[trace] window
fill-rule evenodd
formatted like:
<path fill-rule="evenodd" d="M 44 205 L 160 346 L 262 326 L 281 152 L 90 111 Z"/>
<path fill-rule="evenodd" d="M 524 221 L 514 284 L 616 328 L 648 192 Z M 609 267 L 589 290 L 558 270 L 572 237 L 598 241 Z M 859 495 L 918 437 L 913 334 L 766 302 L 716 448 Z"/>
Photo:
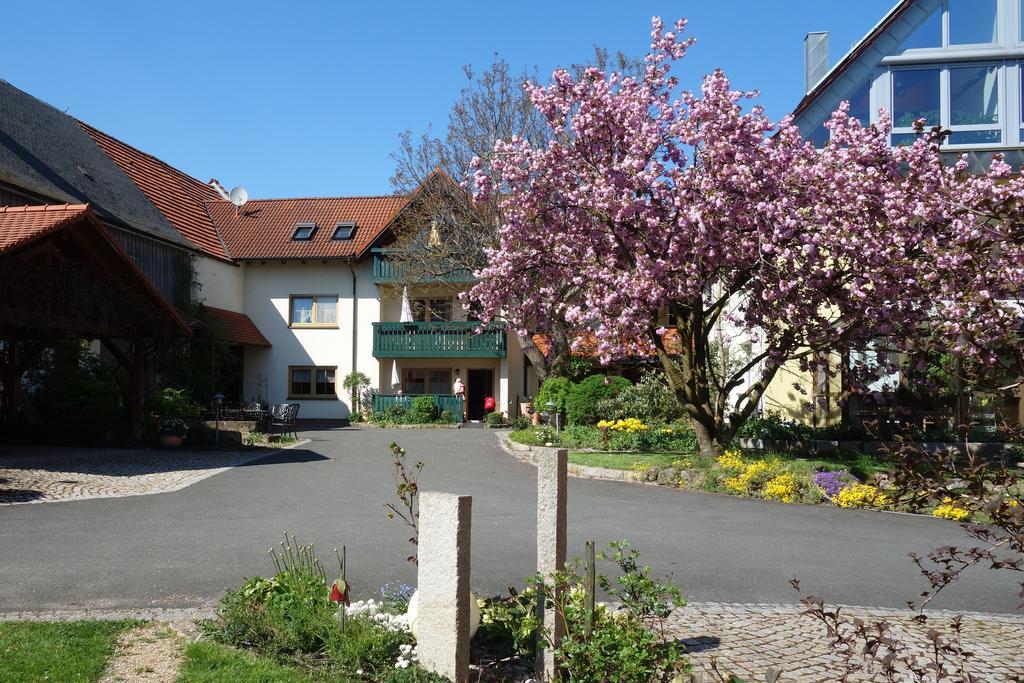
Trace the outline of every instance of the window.
<path fill-rule="evenodd" d="M 901 45 L 901 50 L 936 48 L 942 47 L 942 8 L 940 7 L 931 13 L 928 17 Z"/>
<path fill-rule="evenodd" d="M 866 127 L 870 124 L 871 116 L 870 93 L 870 87 L 871 81 L 867 80 L 855 89 L 848 98 L 850 106 L 849 112 L 850 116 L 859 120 L 862 125 Z"/>
<path fill-rule="evenodd" d="M 337 398 L 335 383 L 336 367 L 289 367 L 289 398 Z"/>
<path fill-rule="evenodd" d="M 997 0 L 949 0 L 948 5 L 949 45 L 990 44 L 997 42 L 998 38 L 997 9 Z"/>
<path fill-rule="evenodd" d="M 998 15 L 997 0 L 946 0 L 934 10 L 900 46 L 901 50 L 933 49 L 951 46 L 974 45 L 990 45 L 998 42 Z"/>
<path fill-rule="evenodd" d="M 303 222 L 297 224 L 292 236 L 292 239 L 296 241 L 308 241 L 312 240 L 317 228 L 316 224 L 312 222 Z"/>
<path fill-rule="evenodd" d="M 448 395 L 452 393 L 451 368 L 437 368 L 435 369 L 406 369 L 403 373 L 404 382 L 403 387 L 404 393 L 410 395 L 435 394 Z"/>
<path fill-rule="evenodd" d="M 332 235 L 332 240 L 347 240 L 351 239 L 354 233 L 356 226 L 355 222 L 338 222 Z"/>
<path fill-rule="evenodd" d="M 813 143 L 816 149 L 823 149 L 827 144 L 829 142 L 831 133 L 825 126 L 825 121 L 819 121 L 812 129 L 811 133 L 808 137 L 807 140 Z"/>
<path fill-rule="evenodd" d="M 894 145 L 911 144 L 916 137 L 913 128 L 914 121 L 920 118 L 925 120 L 927 128 L 940 125 L 952 132 L 946 144 L 960 145 L 999 144 L 1003 139 L 1000 110 L 1000 67 L 995 65 L 951 65 L 926 68 L 899 69 L 891 71 L 892 89 L 893 130 L 892 141 Z"/>
<path fill-rule="evenodd" d="M 337 309 L 338 297 L 334 296 L 293 296 L 290 300 L 290 327 L 338 327 Z"/>
<path fill-rule="evenodd" d="M 452 320 L 452 304 L 451 299 L 445 298 L 437 298 L 435 299 L 414 299 L 412 302 L 412 309 L 414 320 L 418 322 L 443 322 Z"/>

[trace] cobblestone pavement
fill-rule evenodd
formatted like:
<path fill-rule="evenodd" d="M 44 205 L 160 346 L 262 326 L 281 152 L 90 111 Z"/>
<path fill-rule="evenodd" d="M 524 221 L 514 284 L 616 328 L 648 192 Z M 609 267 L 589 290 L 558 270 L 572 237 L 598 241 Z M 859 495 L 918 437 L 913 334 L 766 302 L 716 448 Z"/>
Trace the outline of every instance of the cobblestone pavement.
<path fill-rule="evenodd" d="M 210 451 L 187 451 L 5 446 L 0 449 L 0 506 L 8 505 L 144 495 L 176 491 L 231 468 L 269 455 L 276 451 L 268 449 L 232 452 Z"/>
<path fill-rule="evenodd" d="M 803 608 L 797 605 L 754 605 L 711 603 L 692 603 L 672 614 L 670 631 L 686 645 L 696 673 L 711 673 L 710 660 L 715 657 L 721 673 L 732 672 L 750 681 L 765 681 L 764 674 L 769 668 L 782 671 L 782 682 L 803 683 L 824 683 L 838 680 L 842 672 L 836 656 L 830 653 L 824 626 L 811 617 L 799 615 Z M 1024 616 L 965 613 L 963 621 L 963 646 L 975 654 L 968 667 L 981 681 L 1024 681 Z M 929 611 L 929 625 L 923 626 L 912 622 L 909 611 L 845 607 L 843 613 L 869 621 L 885 619 L 892 625 L 894 635 L 910 645 L 927 644 L 926 632 L 930 627 L 943 631 L 957 612 Z M 852 680 L 863 681 L 877 680 L 868 675 L 859 675 Z"/>

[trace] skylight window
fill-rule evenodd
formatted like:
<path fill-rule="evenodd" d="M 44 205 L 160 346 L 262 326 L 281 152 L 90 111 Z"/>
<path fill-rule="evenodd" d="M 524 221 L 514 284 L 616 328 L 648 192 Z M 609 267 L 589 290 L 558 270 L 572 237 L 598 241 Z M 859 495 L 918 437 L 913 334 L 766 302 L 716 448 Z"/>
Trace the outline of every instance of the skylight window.
<path fill-rule="evenodd" d="M 293 232 L 292 239 L 296 241 L 308 241 L 312 239 L 317 229 L 315 222 L 301 222 L 296 225 L 295 231 Z"/>
<path fill-rule="evenodd" d="M 332 236 L 332 240 L 348 240 L 352 239 L 356 226 L 355 222 L 338 222 Z"/>

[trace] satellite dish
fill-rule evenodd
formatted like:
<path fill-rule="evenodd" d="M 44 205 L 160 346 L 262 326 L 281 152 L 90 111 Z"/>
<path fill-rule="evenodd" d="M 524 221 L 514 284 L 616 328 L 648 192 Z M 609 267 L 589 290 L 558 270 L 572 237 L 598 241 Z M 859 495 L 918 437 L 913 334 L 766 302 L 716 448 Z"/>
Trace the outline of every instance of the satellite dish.
<path fill-rule="evenodd" d="M 248 194 L 244 187 L 238 186 L 232 188 L 229 194 L 229 200 L 237 207 L 243 206 L 248 200 Z"/>

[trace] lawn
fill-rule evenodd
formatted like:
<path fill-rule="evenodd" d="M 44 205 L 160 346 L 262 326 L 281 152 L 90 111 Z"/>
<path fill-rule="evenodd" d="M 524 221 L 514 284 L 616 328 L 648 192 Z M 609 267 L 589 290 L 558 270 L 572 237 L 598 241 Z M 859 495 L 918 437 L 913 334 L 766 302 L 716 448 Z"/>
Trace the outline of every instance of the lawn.
<path fill-rule="evenodd" d="M 0 622 L 0 683 L 18 683 L 43 680 L 62 681 L 95 681 L 99 679 L 115 649 L 117 638 L 122 632 L 138 624 L 131 621 L 81 621 L 77 622 Z"/>
<path fill-rule="evenodd" d="M 199 642 L 188 645 L 185 651 L 185 659 L 177 683 L 225 683 L 248 682 L 271 683 L 309 683 L 316 680 L 298 669 L 278 664 L 269 659 L 223 645 L 209 642 Z"/>
<path fill-rule="evenodd" d="M 673 461 L 684 457 L 678 453 L 652 453 L 616 452 L 570 451 L 568 460 L 572 463 L 587 466 L 624 470 L 631 469 L 634 464 L 641 463 L 649 467 L 663 467 L 670 466 Z"/>

